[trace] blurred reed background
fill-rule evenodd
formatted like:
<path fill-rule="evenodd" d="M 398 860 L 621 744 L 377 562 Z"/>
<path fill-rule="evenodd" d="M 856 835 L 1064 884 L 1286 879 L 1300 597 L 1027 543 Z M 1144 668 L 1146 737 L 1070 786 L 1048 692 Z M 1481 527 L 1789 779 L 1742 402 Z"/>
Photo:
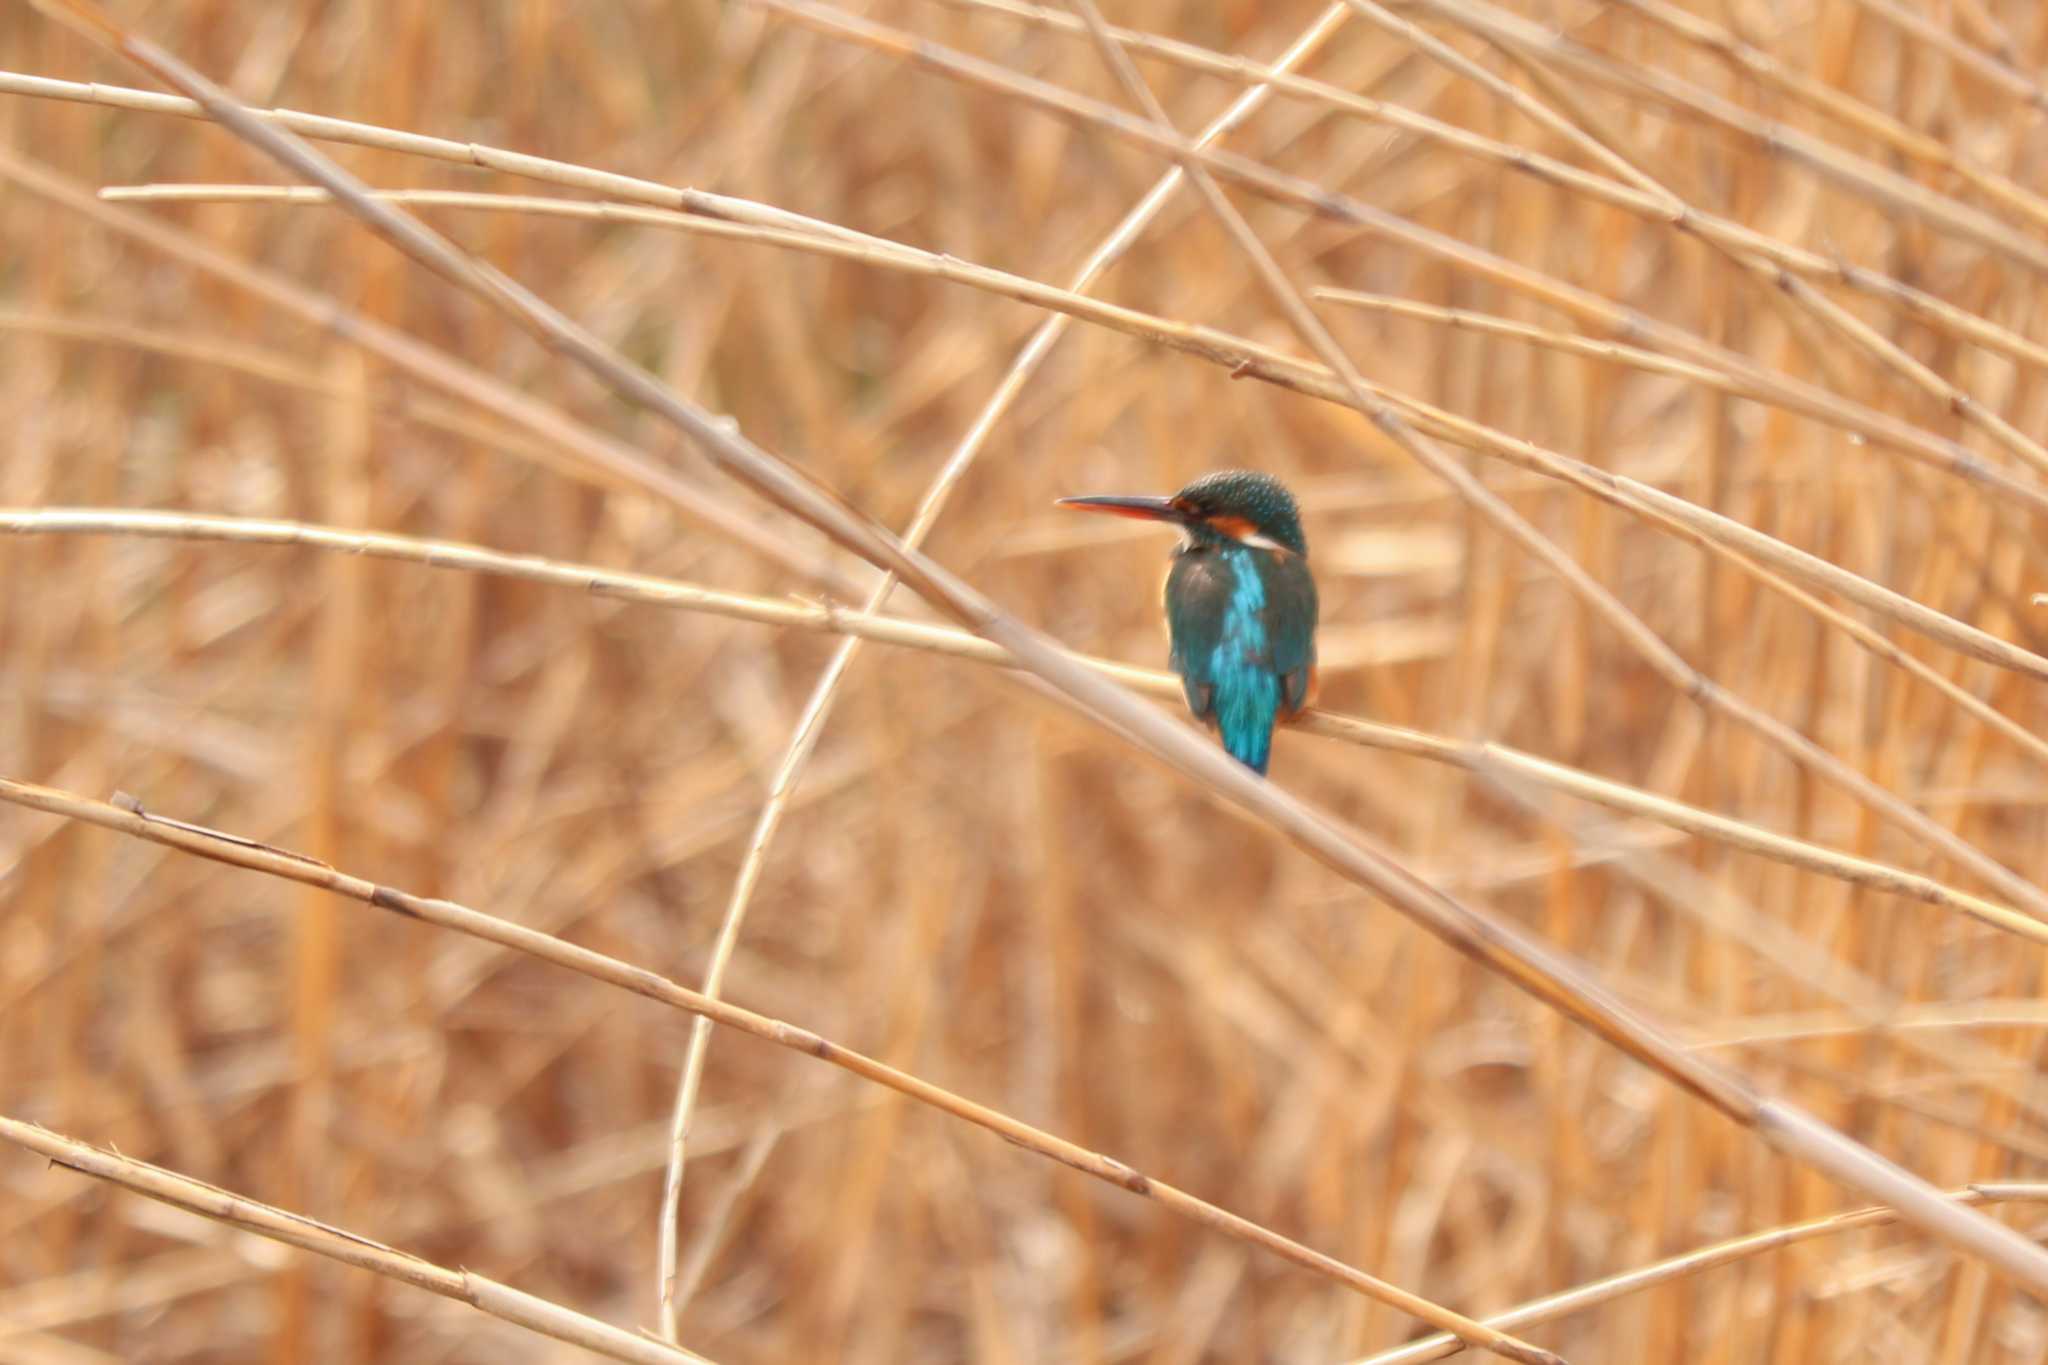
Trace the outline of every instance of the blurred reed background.
<path fill-rule="evenodd" d="M 1052 511 L 1065 493 L 1164 490 L 1218 466 L 1272 470 L 1301 492 L 1323 603 L 1322 705 L 1441 738 L 1393 749 L 1285 734 L 1274 779 L 1371 832 L 1439 885 L 1536 930 L 1695 1046 L 1941 1186 L 2038 1178 L 2048 1155 L 2041 919 L 2043 559 L 2048 16 L 2027 0 L 1854 0 L 1368 5 L 1133 0 L 1111 11 L 1177 126 L 1193 134 L 1304 33 L 1328 27 L 1297 80 L 1222 145 L 1512 264 L 1454 256 L 1242 188 L 1230 194 L 1298 284 L 1372 296 L 1317 304 L 1368 381 L 1447 411 L 1456 456 L 1714 682 L 1827 749 L 2018 877 L 1916 836 L 1660 677 L 1635 647 L 1352 410 L 1084 319 L 1001 417 L 930 534 L 933 556 L 1072 648 L 1156 667 L 1164 537 Z M 724 981 L 729 995 L 1167 1181 L 1471 1316 L 1860 1203 L 1165 771 L 971 659 L 876 643 L 862 648 L 764 863 Z M 379 883 L 455 900 L 695 985 L 703 979 L 763 802 L 835 638 L 524 579 L 337 552 L 76 526 L 0 538 L 0 773 L 277 843 Z M 668 432 L 324 205 L 90 200 L 102 186 L 284 179 L 217 127 L 17 82 L 0 91 L 0 502 L 15 533 L 55 506 L 210 513 L 438 538 L 782 600 L 859 602 L 874 571 L 704 470 Z M 298 887 L 15 806 L 0 812 L 0 1111 L 627 1326 L 653 1326 L 668 1123 L 690 1018 L 548 964 Z M 242 98 L 721 193 L 1061 286 L 1169 165 L 1158 153 L 834 31 L 804 5 L 212 3 L 116 6 L 118 13 Z M 1414 1318 L 796 1053 L 723 1031 L 710 1044 L 682 1194 L 680 1341 L 716 1361 L 1349 1361 L 1416 1336 Z M 890 527 L 904 526 L 1045 312 L 932 271 L 636 222 L 423 203 L 428 221 Z M 0 1361 L 530 1361 L 581 1352 L 405 1286 L 176 1212 L 8 1147 L 0 1154 Z M 2048 1360 L 2042 1303 L 1923 1235 L 1863 1225 L 1673 1274 L 1519 1334 L 1580 1362 Z M 745 545 L 544 431 L 466 406 L 123 224 L 163 226 L 428 342 L 722 499 L 764 530 Z M 1113 303 L 1306 356 L 1243 257 L 1185 188 L 1095 291 Z M 1128 110 L 1074 12 L 1003 0 L 881 0 L 865 19 Z M 1511 460 L 1522 440 L 1666 491 L 1849 571 L 1830 584 L 1763 544 L 1726 554 Z M 0 18 L 0 67 L 28 76 L 156 89 L 138 70 L 20 6 Z M 373 187 L 603 197 L 392 151 L 322 144 Z M 2035 1230 L 2046 1186 L 1992 1190 L 1996 1216 Z M 1758 578 L 1760 562 L 1820 589 L 1825 611 Z M 1947 618 L 1912 628 L 1879 584 Z M 1489 742 L 1597 775 L 1578 786 Z M 1712 828 L 1625 787 L 1715 813 Z M 1987 659 L 1963 626 L 2021 647 Z"/>

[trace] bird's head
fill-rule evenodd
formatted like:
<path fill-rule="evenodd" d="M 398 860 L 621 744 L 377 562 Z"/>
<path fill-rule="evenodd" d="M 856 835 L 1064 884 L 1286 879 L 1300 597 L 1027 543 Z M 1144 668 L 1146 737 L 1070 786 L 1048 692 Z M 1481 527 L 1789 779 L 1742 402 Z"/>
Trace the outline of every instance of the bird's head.
<path fill-rule="evenodd" d="M 1276 478 L 1256 471 L 1228 470 L 1201 476 L 1171 496 L 1098 495 L 1058 499 L 1059 506 L 1158 521 L 1179 526 L 1192 542 L 1247 545 L 1256 548 L 1285 550 L 1306 557 L 1306 542 L 1295 498 Z"/>

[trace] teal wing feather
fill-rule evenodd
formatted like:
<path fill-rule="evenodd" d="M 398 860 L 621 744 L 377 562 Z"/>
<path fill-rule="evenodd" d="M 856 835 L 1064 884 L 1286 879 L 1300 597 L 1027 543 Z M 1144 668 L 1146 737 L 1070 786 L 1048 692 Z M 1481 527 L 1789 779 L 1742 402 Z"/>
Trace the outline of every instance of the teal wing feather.
<path fill-rule="evenodd" d="M 1314 669 L 1315 589 L 1300 556 L 1233 547 L 1190 547 L 1178 555 L 1169 574 L 1166 593 L 1173 668 L 1180 675 L 1191 712 L 1216 728 L 1227 751 L 1262 775 L 1268 767 L 1272 729 L 1282 708 L 1297 709 L 1306 697 Z"/>
<path fill-rule="evenodd" d="M 1291 553 L 1269 555 L 1265 573 L 1269 629 L 1273 653 L 1273 666 L 1281 678 L 1284 711 L 1290 714 L 1300 710 L 1308 703 L 1315 678 L 1316 660 L 1315 637 L 1319 611 L 1317 591 L 1305 559 Z"/>
<path fill-rule="evenodd" d="M 1214 682 L 1208 665 L 1212 650 L 1220 638 L 1224 607 L 1230 595 L 1230 572 L 1216 551 L 1186 547 L 1175 555 L 1165 585 L 1165 603 L 1171 646 L 1169 666 L 1180 676 L 1189 710 L 1199 721 L 1212 722 L 1215 696 Z"/>

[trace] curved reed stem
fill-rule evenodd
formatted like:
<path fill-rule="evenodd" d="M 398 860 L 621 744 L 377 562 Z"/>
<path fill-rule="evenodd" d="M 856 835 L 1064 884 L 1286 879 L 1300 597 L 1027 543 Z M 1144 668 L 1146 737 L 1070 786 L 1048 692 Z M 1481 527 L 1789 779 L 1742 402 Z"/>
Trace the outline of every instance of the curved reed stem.
<path fill-rule="evenodd" d="M 703 993 L 716 999 L 763 869 L 792 794 L 816 748 L 859 647 L 861 637 L 848 635 L 823 670 L 802 712 L 750 835 L 704 978 Z M 921 546 L 952 493 L 973 464 L 1010 405 L 1064 333 L 1072 317 L 1058 313 L 1046 319 L 1027 342 L 923 496 L 902 541 L 913 550 Z M 675 1340 L 677 1315 L 675 1229 L 678 1219 L 690 1123 L 708 1054 L 712 1025 L 701 1016 L 694 1025 L 674 1104 L 670 1159 L 661 1209 L 660 1310 L 664 1334 Z M 1177 169 L 1168 171 L 1093 251 L 1068 288 L 1083 294 L 1130 246 L 1176 192 L 1182 176 Z M 1325 10 L 1284 53 L 1278 64 L 1287 69 L 1311 55 L 1338 28 L 1344 8 L 1338 3 Z M 1270 88 L 1261 85 L 1244 93 L 1206 129 L 1200 141 L 1210 144 L 1243 123 L 1264 101 Z M 895 591 L 897 579 L 889 573 L 866 600 L 864 615 L 881 611 Z"/>
<path fill-rule="evenodd" d="M 277 546 L 301 545 L 442 569 L 477 573 L 569 588 L 616 600 L 702 613 L 780 628 L 836 635 L 1012 670 L 1017 662 L 998 645 L 956 628 L 818 603 L 738 594 L 671 579 L 494 550 L 464 543 L 282 521 L 125 509 L 0 509 L 0 535 L 116 534 Z M 1985 924 L 2048 945 L 2048 926 L 2010 908 L 1903 869 L 1800 840 L 1493 742 L 1459 740 L 1312 707 L 1288 728 L 1292 731 L 1480 772 L 1494 768 L 1533 785 L 1854 885 L 1965 914 Z M 1170 673 L 1078 654 L 1075 659 L 1134 690 L 1172 702 L 1182 694 L 1179 680 Z"/>
<path fill-rule="evenodd" d="M 418 896 L 348 874 L 322 862 L 238 836 L 151 814 L 130 798 L 110 803 L 0 777 L 0 801 L 95 825 L 223 863 L 323 889 L 342 898 L 499 945 L 824 1062 L 996 1134 L 1012 1144 L 1154 1202 L 1185 1219 L 1266 1250 L 1338 1283 L 1452 1332 L 1459 1339 L 1534 1365 L 1561 1365 L 1557 1358 L 1354 1268 L 1116 1160 L 1022 1122 L 792 1024 L 699 993 L 655 973 L 527 927 L 445 900 Z"/>
<path fill-rule="evenodd" d="M 1768 570 L 1830 592 L 1974 658 L 2048 682 L 2048 659 L 1707 508 L 1361 379 L 1367 398 L 1390 406 L 1422 432 L 1559 480 L 1714 552 L 1727 552 L 1731 562 L 1768 583 Z M 394 204 L 439 205 L 643 223 L 832 257 L 946 280 L 1054 310 L 1187 353 L 1229 369 L 1233 376 L 1256 379 L 1363 412 L 1327 365 L 1305 362 L 1218 329 L 1181 323 L 952 258 L 877 239 L 852 243 L 815 233 L 768 229 L 659 211 L 461 192 L 413 191 L 380 196 Z M 324 191 L 261 186 L 151 186 L 101 191 L 104 198 L 131 200 L 236 200 L 305 204 L 326 202 Z M 1740 379 L 1616 343 L 1584 341 L 1574 352 L 1650 368 L 1763 403 L 1774 399 Z"/>
<path fill-rule="evenodd" d="M 1486 1319 L 1506 1331 L 1550 1322 L 1637 1293 L 1799 1243 L 1859 1230 L 1896 1225 L 1897 1212 L 1885 1207 L 1867 1207 L 1789 1224 L 1731 1238 L 1534 1300 Z M 1462 1348 L 1457 1339 L 1438 1334 L 1356 1360 L 1352 1365 L 1415 1365 L 1456 1356 Z M 1980 1205 L 2048 1201 L 2048 1185 L 2031 1183 L 1986 1183 L 1949 1190 L 1946 1197 L 1960 1204 Z"/>
<path fill-rule="evenodd" d="M 1186 774 L 1208 791 L 1249 810 L 1302 848 L 1397 905 L 1457 946 L 1651 1063 L 1678 1084 L 1742 1122 L 1777 1149 L 1891 1204 L 1916 1223 L 1968 1249 L 2036 1290 L 2048 1291 L 2048 1254 L 2004 1226 L 1945 1201 L 1932 1186 L 1792 1107 L 1759 1095 L 1738 1077 L 1675 1048 L 1668 1037 L 1595 984 L 1571 962 L 1505 922 L 1477 913 L 1423 883 L 1385 853 L 1227 758 L 1131 695 L 1075 663 L 1048 640 L 1018 623 L 952 574 L 901 544 L 794 467 L 756 446 L 663 383 L 632 366 L 528 290 L 465 254 L 410 217 L 367 196 L 359 182 L 319 154 L 263 122 L 190 67 L 124 28 L 88 0 L 64 0 L 63 11 L 128 58 L 198 100 L 222 125 L 299 176 L 326 187 L 348 211 L 417 262 L 487 301 L 620 395 L 694 440 L 719 467 L 911 587 L 962 624 L 1014 653 L 1044 691 Z M 1839 762 L 1700 677 L 1689 673 L 1690 691 L 1783 746 L 1839 771 Z M 1488 1336 L 1490 1348 L 1525 1359 L 1550 1359 L 1550 1354 Z M 1194 154 L 1178 136 L 1164 134 L 1183 159 Z M 424 907 L 407 900 L 403 908 L 418 915 Z M 364 882 L 360 890 L 373 897 L 381 890 Z"/>
<path fill-rule="evenodd" d="M 1283 94 L 1408 133 L 1442 147 L 1539 180 L 1713 242 L 1758 253 L 1789 272 L 1860 293 L 1936 329 L 2037 368 L 2048 368 L 2048 347 L 1929 292 L 1877 270 L 1788 242 L 1736 220 L 1690 208 L 1676 220 L 1661 213 L 1658 197 L 1515 143 L 1495 139 L 1387 101 L 1375 100 L 1309 77 L 1281 75 L 1245 58 L 1137 30 L 1112 27 L 1116 40 L 1128 49 L 1185 69 L 1235 81 L 1271 81 Z M 1085 26 L 1072 15 L 1024 0 L 943 0 L 951 6 L 999 15 L 1070 36 L 1085 36 Z M 1926 192 L 1915 184 L 1909 192 Z"/>
<path fill-rule="evenodd" d="M 672 1344 L 652 1340 L 466 1270 L 446 1267 L 290 1210 L 279 1208 L 5 1115 L 0 1115 L 0 1140 L 46 1157 L 51 1163 L 128 1190 L 244 1233 L 249 1233 L 451 1299 L 529 1331 L 572 1344 L 603 1357 L 640 1365 L 711 1365 L 705 1357 Z"/>

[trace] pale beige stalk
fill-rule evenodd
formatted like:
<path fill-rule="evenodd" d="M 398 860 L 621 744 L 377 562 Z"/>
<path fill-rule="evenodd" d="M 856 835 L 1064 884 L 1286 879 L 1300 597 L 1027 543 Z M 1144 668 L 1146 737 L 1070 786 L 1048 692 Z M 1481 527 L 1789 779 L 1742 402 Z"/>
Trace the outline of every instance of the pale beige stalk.
<path fill-rule="evenodd" d="M 249 1233 L 454 1300 L 523 1329 L 577 1346 L 603 1357 L 643 1365 L 710 1365 L 704 1356 L 601 1321 L 464 1269 L 448 1268 L 354 1233 L 1 1114 L 0 1139 L 47 1158 L 51 1163 L 134 1192 L 245 1233 Z"/>
<path fill-rule="evenodd" d="M 861 642 L 849 634 L 823 670 L 800 716 L 750 835 L 704 978 L 703 993 L 717 998 L 766 860 L 791 796 L 817 745 Z M 1063 314 L 1047 318 L 1026 343 L 924 495 L 902 539 L 910 549 L 920 548 L 946 503 L 1019 393 L 1064 333 L 1073 317 Z M 675 1341 L 680 1306 L 677 1294 L 676 1238 L 690 1124 L 708 1053 L 712 1024 L 701 1016 L 694 1025 L 674 1104 L 671 1153 L 660 1214 L 658 1301 L 663 1334 Z M 1178 189 L 1181 171 L 1170 169 L 1094 250 L 1068 286 L 1069 292 L 1082 295 L 1132 244 Z M 1338 27 L 1344 11 L 1339 3 L 1326 9 L 1283 54 L 1276 65 L 1288 70 L 1314 53 Z M 1271 87 L 1261 85 L 1242 93 L 1204 132 L 1199 141 L 1206 146 L 1242 124 L 1264 102 Z M 896 589 L 897 578 L 886 573 L 862 609 L 869 615 L 881 611 Z"/>

